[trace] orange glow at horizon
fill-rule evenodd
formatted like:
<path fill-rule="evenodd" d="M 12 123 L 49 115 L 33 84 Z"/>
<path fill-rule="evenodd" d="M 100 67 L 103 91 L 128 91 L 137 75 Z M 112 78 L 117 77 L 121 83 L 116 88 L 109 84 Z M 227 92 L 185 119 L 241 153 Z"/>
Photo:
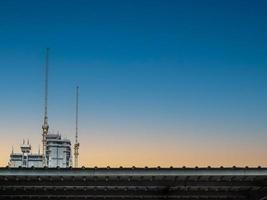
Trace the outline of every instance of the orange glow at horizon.
<path fill-rule="evenodd" d="M 93 166 L 104 167 L 108 166 L 113 167 L 117 167 L 121 166 L 128 167 L 134 166 L 139 167 L 154 167 L 158 166 L 167 167 L 180 167 L 184 166 L 193 167 L 198 166 L 202 167 L 211 166 L 217 167 L 222 166 L 267 166 L 267 162 L 265 158 L 266 147 L 265 140 L 257 141 L 257 145 L 248 138 L 225 138 L 221 137 L 208 139 L 194 139 L 193 136 L 171 136 L 165 138 L 163 134 L 156 137 L 148 134 L 144 135 L 131 136 L 112 133 L 108 136 L 99 132 L 95 132 L 91 137 L 84 135 L 79 136 L 81 145 L 79 160 L 79 166 L 95 167 Z M 0 159 L 0 165 L 6 167 L 13 143 L 15 152 L 19 152 L 19 147 L 20 141 L 13 135 L 8 135 L 2 143 L 0 147 L 1 154 Z M 35 135 L 32 141 L 34 154 L 38 151 L 39 137 Z"/>

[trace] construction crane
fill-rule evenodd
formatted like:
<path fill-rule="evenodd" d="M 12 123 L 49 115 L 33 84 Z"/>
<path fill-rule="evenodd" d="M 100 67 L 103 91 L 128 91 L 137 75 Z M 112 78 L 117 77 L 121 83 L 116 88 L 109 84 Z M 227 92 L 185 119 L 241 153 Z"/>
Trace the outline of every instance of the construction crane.
<path fill-rule="evenodd" d="M 48 121 L 47 106 L 48 108 L 48 75 L 49 57 L 49 48 L 46 49 L 45 67 L 45 93 L 44 110 L 44 122 L 42 126 L 43 134 L 42 132 L 43 141 L 42 139 L 43 145 L 42 151 L 43 157 L 43 165 L 46 166 L 47 166 L 46 157 L 46 140 L 49 128 Z"/>
<path fill-rule="evenodd" d="M 79 154 L 78 149 L 79 151 L 79 146 L 80 144 L 78 142 L 78 114 L 79 98 L 79 88 L 77 85 L 76 90 L 76 122 L 75 137 L 74 152 L 74 167 L 77 168 L 78 166 L 78 158 Z"/>

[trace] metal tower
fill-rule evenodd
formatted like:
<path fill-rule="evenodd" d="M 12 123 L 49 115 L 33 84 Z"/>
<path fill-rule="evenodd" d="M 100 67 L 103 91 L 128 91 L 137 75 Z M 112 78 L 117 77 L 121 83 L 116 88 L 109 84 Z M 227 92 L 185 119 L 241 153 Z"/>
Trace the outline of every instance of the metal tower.
<path fill-rule="evenodd" d="M 49 57 L 49 48 L 47 48 L 46 51 L 45 68 L 45 94 L 44 111 L 44 122 L 42 126 L 43 134 L 42 132 L 43 141 L 42 139 L 43 145 L 43 150 L 42 148 L 43 158 L 44 166 L 47 166 L 46 155 L 46 139 L 48 132 L 49 128 L 48 121 L 47 109 L 48 103 L 48 75 Z"/>
<path fill-rule="evenodd" d="M 74 152 L 74 167 L 77 168 L 78 166 L 78 159 L 79 151 L 78 153 L 79 148 L 78 137 L 78 114 L 79 98 L 79 88 L 77 85 L 76 90 L 76 126 L 75 137 Z"/>

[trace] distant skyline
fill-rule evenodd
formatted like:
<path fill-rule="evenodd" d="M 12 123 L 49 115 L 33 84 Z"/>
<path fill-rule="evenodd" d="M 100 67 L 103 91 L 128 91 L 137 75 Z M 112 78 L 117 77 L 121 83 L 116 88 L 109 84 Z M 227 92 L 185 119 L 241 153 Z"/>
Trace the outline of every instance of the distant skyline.
<path fill-rule="evenodd" d="M 23 138 L 30 140 L 36 153 L 41 145 L 41 128 L 43 120 L 45 48 L 50 47 L 48 118 L 51 132 L 60 133 L 74 142 L 75 128 L 75 87 L 80 85 L 80 114 L 79 118 L 80 150 L 79 164 L 87 166 L 197 166 L 247 166 L 267 166 L 267 23 L 267 2 L 262 0 L 231 1 L 193 0 L 186 1 L 140 0 L 88 1 L 84 0 L 64 1 L 2 0 L 0 4 L 0 88 L 1 92 L 0 105 L 0 166 L 6 166 L 13 146 L 16 152 Z"/>

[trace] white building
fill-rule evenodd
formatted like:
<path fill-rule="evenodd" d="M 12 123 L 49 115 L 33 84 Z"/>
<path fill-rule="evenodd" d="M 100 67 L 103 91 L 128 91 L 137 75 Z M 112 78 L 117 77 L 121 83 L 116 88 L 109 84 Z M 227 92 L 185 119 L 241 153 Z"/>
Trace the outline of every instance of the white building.
<path fill-rule="evenodd" d="M 72 166 L 71 145 L 71 144 L 70 140 L 66 139 L 62 139 L 60 135 L 58 134 L 49 134 L 47 135 L 46 144 L 46 162 L 47 162 L 46 166 L 50 168 L 61 167 L 59 168 L 64 168 Z M 24 140 L 22 145 L 21 143 L 21 153 L 15 153 L 14 154 L 13 149 L 11 154 L 10 155 L 9 167 L 16 168 L 21 167 L 25 168 L 36 167 L 36 168 L 40 167 L 44 167 L 44 162 L 43 157 L 40 153 L 36 154 L 32 154 L 31 150 L 31 146 L 28 141 L 26 145 L 25 141 Z"/>
<path fill-rule="evenodd" d="M 23 139 L 23 143 L 21 145 L 21 153 L 14 153 L 13 150 L 10 156 L 10 160 L 8 164 L 10 168 L 11 167 L 15 167 L 13 168 L 22 167 L 28 168 L 33 167 L 43 167 L 43 157 L 40 153 L 36 154 L 32 154 L 31 150 L 31 146 L 28 140 L 27 145 Z"/>
<path fill-rule="evenodd" d="M 47 134 L 46 139 L 46 156 L 47 166 L 50 168 L 57 167 L 64 168 L 72 166 L 71 151 L 71 144 L 70 140 L 61 138 L 61 135 L 57 134 Z"/>
<path fill-rule="evenodd" d="M 70 140 L 61 138 L 61 135 L 57 134 L 53 134 L 49 133 L 48 116 L 48 106 L 47 108 L 48 102 L 48 60 L 49 48 L 46 52 L 45 77 L 45 94 L 44 117 L 44 122 L 42 126 L 42 132 L 43 130 L 42 136 L 43 138 L 42 143 L 42 154 L 31 154 L 31 146 L 29 143 L 25 144 L 25 141 L 21 146 L 21 153 L 14 153 L 13 150 L 10 156 L 10 160 L 8 165 L 11 167 L 23 167 L 27 168 L 32 167 L 46 167 L 53 168 L 57 167 L 64 168 L 72 166 L 71 145 Z M 77 139 L 78 137 L 78 103 L 76 106 L 76 130 L 75 153 L 76 160 L 78 164 L 78 152 L 79 144 Z M 78 99 L 78 92 L 77 94 L 77 101 Z M 76 163 L 76 167 L 78 166 Z"/>

